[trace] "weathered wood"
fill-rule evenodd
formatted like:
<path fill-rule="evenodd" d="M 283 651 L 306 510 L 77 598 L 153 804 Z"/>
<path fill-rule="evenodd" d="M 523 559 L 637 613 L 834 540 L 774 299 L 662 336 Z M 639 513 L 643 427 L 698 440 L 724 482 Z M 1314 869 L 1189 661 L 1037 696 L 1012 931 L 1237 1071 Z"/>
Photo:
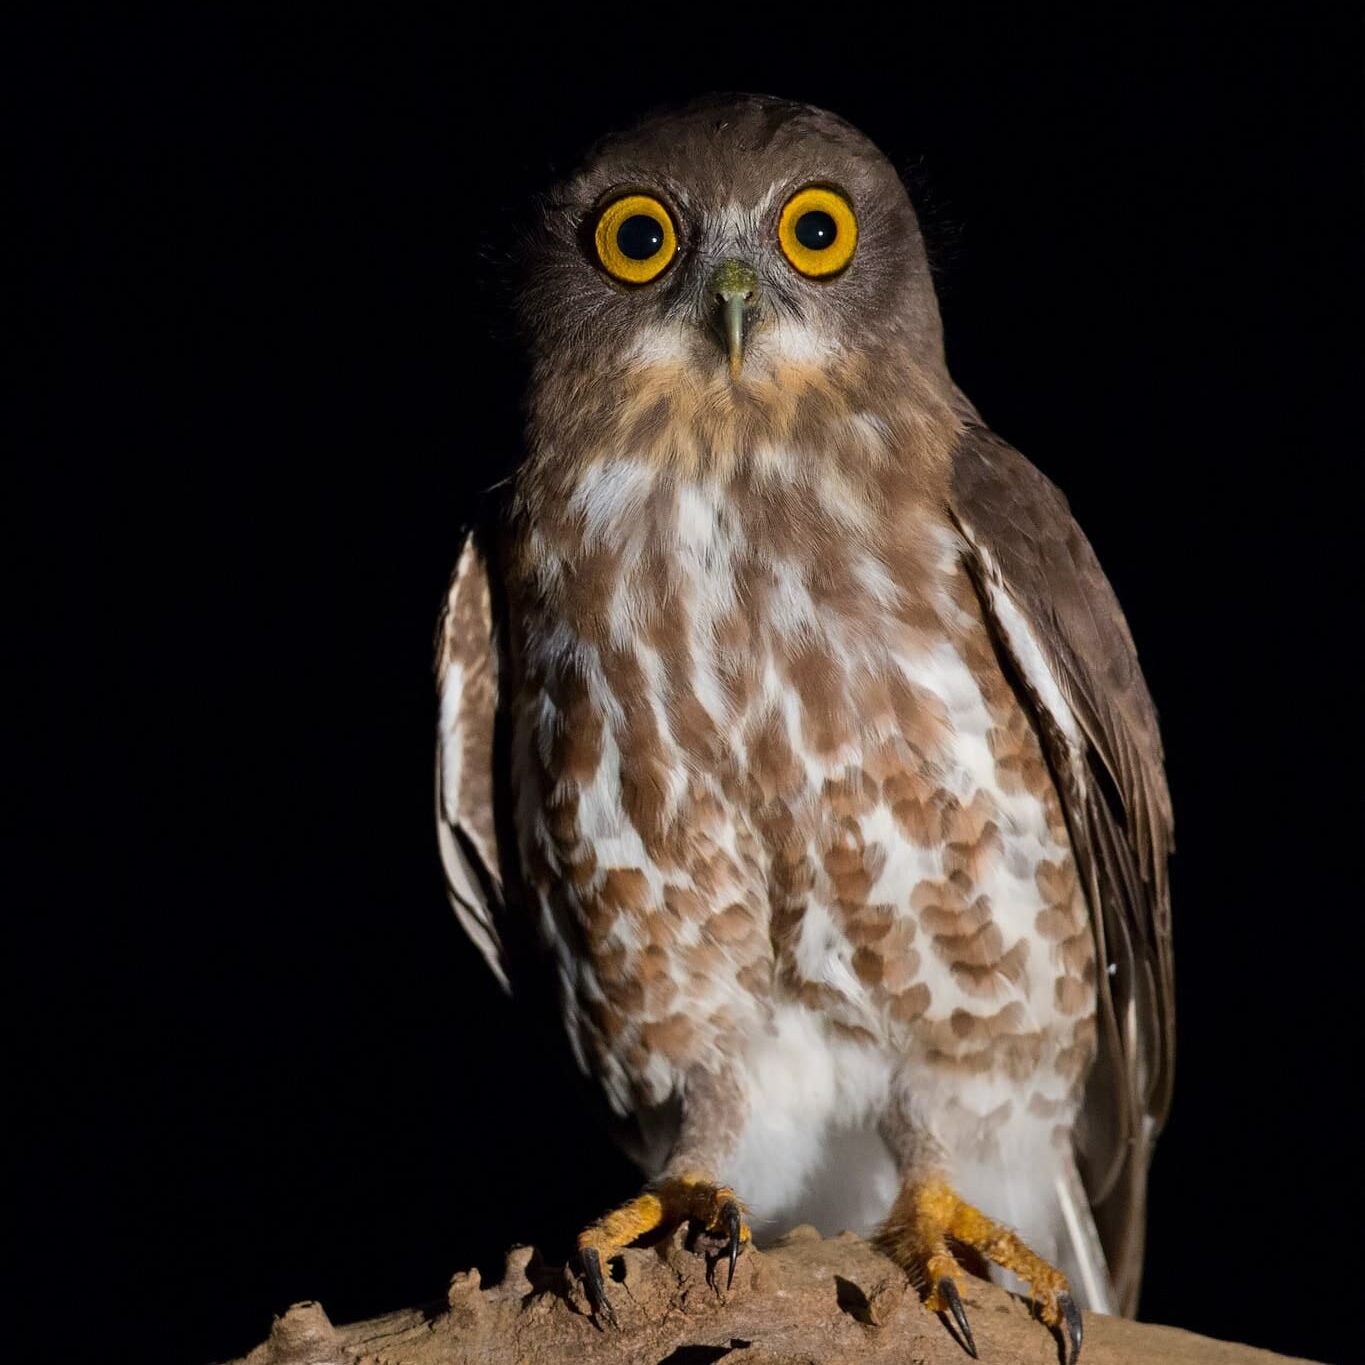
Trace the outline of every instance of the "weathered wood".
<path fill-rule="evenodd" d="M 630 1365 L 844 1365 L 968 1365 L 969 1357 L 944 1324 L 923 1310 L 896 1267 L 853 1233 L 824 1239 L 812 1228 L 797 1228 L 770 1250 L 745 1249 L 729 1295 L 712 1283 L 707 1256 L 688 1248 L 683 1231 L 653 1248 L 628 1250 L 609 1289 L 621 1329 L 600 1329 L 591 1319 L 577 1279 L 542 1263 L 531 1247 L 514 1248 L 499 1283 L 484 1289 L 475 1271 L 455 1274 L 445 1303 L 335 1328 L 317 1303 L 297 1304 L 275 1321 L 269 1338 L 236 1365 Z M 1285 1365 L 1289 1358 L 1175 1329 L 1086 1314 L 1083 1365 Z M 987 1283 L 971 1279 L 963 1295 L 981 1359 L 989 1365 L 1059 1365 L 1059 1344 L 1022 1301 Z"/>

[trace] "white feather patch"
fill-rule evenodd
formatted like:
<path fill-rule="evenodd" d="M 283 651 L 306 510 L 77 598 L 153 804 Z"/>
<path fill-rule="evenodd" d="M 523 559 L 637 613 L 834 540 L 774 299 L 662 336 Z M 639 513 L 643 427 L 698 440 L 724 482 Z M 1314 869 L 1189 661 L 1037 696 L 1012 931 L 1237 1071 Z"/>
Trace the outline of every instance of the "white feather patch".
<path fill-rule="evenodd" d="M 750 1104 L 746 1124 L 735 1152 L 724 1167 L 724 1178 L 744 1193 L 758 1228 L 788 1226 L 810 1192 L 811 1180 L 826 1167 L 831 1147 L 851 1132 L 867 1133 L 867 1162 L 847 1183 L 845 1200 L 831 1198 L 827 1189 L 820 1224 L 830 1234 L 848 1226 L 862 1229 L 883 1217 L 895 1193 L 896 1177 L 889 1151 L 868 1125 L 874 1124 L 890 1085 L 891 1059 L 884 1053 L 832 1035 L 821 1018 L 794 1004 L 779 1004 L 773 1012 L 771 1028 L 752 1037 L 743 1060 Z"/>
<path fill-rule="evenodd" d="M 994 619 L 1005 636 L 1010 653 L 1027 686 L 1071 745 L 1079 751 L 1084 741 L 1074 714 L 1063 694 L 1030 625 L 1005 588 L 998 566 L 985 548 L 968 533 L 969 540 L 985 571 L 984 577 L 989 605 Z"/>

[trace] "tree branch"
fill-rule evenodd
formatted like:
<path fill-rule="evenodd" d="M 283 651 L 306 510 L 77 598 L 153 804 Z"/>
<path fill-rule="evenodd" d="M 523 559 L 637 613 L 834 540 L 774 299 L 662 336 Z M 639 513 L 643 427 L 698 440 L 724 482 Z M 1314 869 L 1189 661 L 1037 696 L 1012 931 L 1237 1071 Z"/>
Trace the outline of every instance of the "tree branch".
<path fill-rule="evenodd" d="M 708 1257 L 688 1248 L 684 1229 L 651 1248 L 627 1250 L 608 1286 L 621 1329 L 602 1329 L 592 1320 L 578 1280 L 563 1269 L 545 1266 L 532 1248 L 514 1248 L 499 1284 L 484 1290 L 475 1271 L 455 1275 L 445 1304 L 408 1310 L 349 1326 L 333 1327 L 319 1304 L 296 1304 L 274 1322 L 269 1339 L 235 1365 L 609 1365 L 845 1365 L 969 1365 L 969 1358 L 947 1326 L 923 1310 L 898 1268 L 853 1233 L 823 1240 L 814 1229 L 802 1226 L 765 1251 L 746 1248 L 728 1296 L 711 1281 Z M 1083 1365 L 1285 1365 L 1289 1358 L 1168 1328 L 1086 1313 Z M 1059 1344 L 1021 1299 L 969 1276 L 963 1295 L 981 1360 L 992 1365 L 1059 1365 Z"/>

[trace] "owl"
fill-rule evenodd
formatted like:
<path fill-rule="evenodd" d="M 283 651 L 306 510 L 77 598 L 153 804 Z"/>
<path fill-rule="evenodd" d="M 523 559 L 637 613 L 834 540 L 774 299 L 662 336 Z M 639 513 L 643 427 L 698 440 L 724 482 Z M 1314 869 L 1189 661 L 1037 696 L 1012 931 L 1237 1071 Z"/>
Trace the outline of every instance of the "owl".
<path fill-rule="evenodd" d="M 528 989 L 516 942 L 539 945 L 577 1063 L 599 1083 L 649 1181 L 641 1194 L 583 1230 L 577 1245 L 585 1292 L 600 1321 L 615 1322 L 603 1264 L 630 1241 L 686 1219 L 717 1235 L 730 1277 L 747 1242 L 801 1222 L 867 1231 L 976 1353 L 958 1285 L 980 1272 L 1026 1290 L 1073 1360 L 1081 1348 L 1081 1307 L 1132 1313 L 1139 1285 L 1149 1153 L 1169 1105 L 1174 1050 L 1168 867 L 1172 821 L 1156 719 L 1125 620 L 1092 551 L 1057 488 L 987 426 L 949 375 L 926 250 L 906 188 L 870 141 L 832 113 L 770 97 L 711 97 L 605 139 L 543 202 L 526 248 L 520 311 L 530 362 L 524 459 L 463 540 L 438 632 L 438 833 L 450 894 L 461 922 L 505 987 Z"/>

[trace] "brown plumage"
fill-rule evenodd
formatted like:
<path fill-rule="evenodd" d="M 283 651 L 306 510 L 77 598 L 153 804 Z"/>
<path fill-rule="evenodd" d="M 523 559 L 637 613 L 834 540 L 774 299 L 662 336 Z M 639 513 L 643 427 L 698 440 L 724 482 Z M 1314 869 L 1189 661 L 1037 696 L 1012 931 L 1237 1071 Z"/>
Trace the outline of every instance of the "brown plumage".
<path fill-rule="evenodd" d="M 523 316 L 533 361 L 526 461 L 461 553 L 441 629 L 438 824 L 455 910 L 506 985 L 508 921 L 532 920 L 558 971 L 570 1042 L 620 1114 L 633 1120 L 660 1194 L 583 1234 L 585 1269 L 657 1218 L 703 1215 L 741 1235 L 730 1186 L 773 1228 L 801 1213 L 887 1224 L 885 1242 L 938 1308 L 953 1308 L 958 1267 L 935 1238 L 988 1237 L 986 1256 L 1030 1281 L 1049 1322 L 1071 1328 L 1067 1279 L 959 1197 L 959 1187 L 1062 1263 L 1086 1301 L 1133 1310 L 1140 1269 L 1143 1195 L 1151 1143 L 1169 1105 L 1173 1033 L 1167 859 L 1171 822 L 1155 718 L 1120 610 L 1088 545 L 1053 485 L 985 427 L 947 375 L 933 290 L 912 209 L 890 166 L 864 138 L 828 113 L 749 96 L 701 103 L 606 142 L 548 200 L 529 254 Z M 624 193 L 647 193 L 676 230 L 677 248 L 650 283 L 621 285 L 594 255 L 593 224 Z M 838 192 L 857 216 L 857 245 L 843 269 L 810 279 L 775 238 L 779 210 L 809 184 Z M 820 1174 L 843 1142 L 863 1143 L 865 1178 L 829 1205 Z M 744 280 L 744 333 L 715 324 L 730 279 Z"/>

